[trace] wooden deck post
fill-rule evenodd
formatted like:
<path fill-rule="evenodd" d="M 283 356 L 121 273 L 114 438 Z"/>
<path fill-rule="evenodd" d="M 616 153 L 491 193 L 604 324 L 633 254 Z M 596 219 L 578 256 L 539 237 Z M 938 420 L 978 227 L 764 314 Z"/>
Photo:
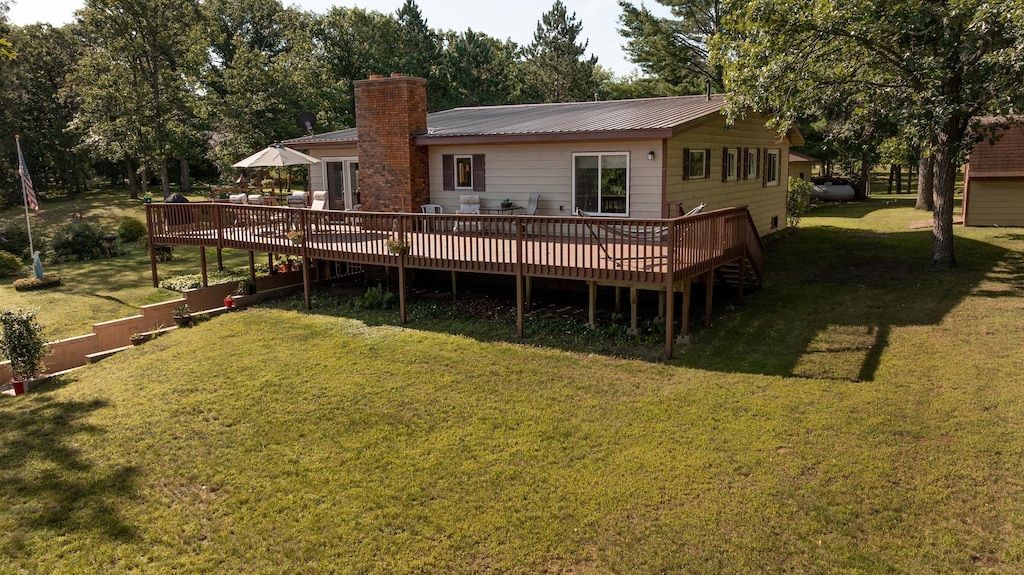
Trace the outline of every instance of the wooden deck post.
<path fill-rule="evenodd" d="M 639 335 L 638 324 L 638 304 L 639 290 L 634 287 L 630 287 L 629 293 L 630 295 L 630 327 L 627 331 L 627 335 Z"/>
<path fill-rule="evenodd" d="M 530 309 L 532 302 L 532 276 L 524 276 L 525 286 L 525 305 L 526 309 Z"/>
<path fill-rule="evenodd" d="M 592 329 L 596 328 L 596 310 L 597 284 L 593 281 L 588 281 L 588 327 Z"/>
<path fill-rule="evenodd" d="M 403 324 L 407 323 L 406 271 L 405 265 L 406 253 L 400 253 L 398 257 L 398 271 L 399 293 L 400 315 L 400 322 Z M 400 241 L 405 241 L 405 219 L 399 219 L 398 237 Z"/>
<path fill-rule="evenodd" d="M 157 264 L 154 241 L 153 240 L 153 218 L 151 206 L 150 204 L 146 204 L 146 210 L 147 228 L 149 236 L 149 251 L 151 266 L 152 283 L 154 288 L 159 287 Z"/>
<path fill-rule="evenodd" d="M 522 221 L 516 219 L 516 262 L 515 266 L 516 272 L 515 278 L 516 284 L 517 312 L 517 330 L 518 338 L 522 339 L 524 337 L 525 307 L 525 285 L 523 258 L 523 245 L 524 233 Z"/>
<path fill-rule="evenodd" d="M 202 285 L 204 288 L 209 286 L 207 265 L 206 248 L 205 246 L 200 246 L 201 271 L 202 281 Z"/>
<path fill-rule="evenodd" d="M 216 249 L 218 270 L 222 272 L 224 268 L 222 251 L 224 242 L 223 210 L 221 204 L 212 203 L 213 211 L 213 221 L 217 236 L 217 242 Z"/>
<path fill-rule="evenodd" d="M 686 278 L 683 284 L 683 292 L 681 318 L 681 325 L 678 343 L 688 344 L 690 342 L 689 329 L 689 321 L 691 300 L 692 284 L 692 278 Z"/>
<path fill-rule="evenodd" d="M 454 302 L 457 298 L 457 272 L 453 271 L 451 273 L 451 284 L 452 298 Z"/>
<path fill-rule="evenodd" d="M 658 292 L 658 318 L 660 319 L 665 317 L 666 309 L 666 297 L 667 291 L 671 291 L 671 288 L 665 292 Z"/>
<path fill-rule="evenodd" d="M 660 298 L 659 303 L 663 305 L 662 314 L 665 319 L 665 360 L 672 359 L 673 351 L 674 309 L 675 281 L 675 244 L 676 230 L 674 225 L 669 227 L 667 242 L 668 247 L 667 260 L 666 287 L 664 297 Z"/>
<path fill-rule="evenodd" d="M 621 313 L 622 309 L 622 286 L 615 286 L 614 291 L 614 298 L 615 296 L 614 305 L 614 311 L 617 313 Z"/>
<path fill-rule="evenodd" d="M 255 259 L 254 252 L 250 250 L 248 253 L 249 278 L 253 283 L 253 288 L 255 292 L 256 271 L 255 270 Z"/>
<path fill-rule="evenodd" d="M 705 312 L 705 321 L 704 323 L 707 328 L 711 327 L 712 323 L 713 290 L 714 276 L 713 271 L 709 271 L 705 276 L 706 293 Z"/>
<path fill-rule="evenodd" d="M 301 244 L 302 266 L 304 297 L 305 306 L 307 310 L 312 310 L 311 301 L 310 269 L 312 260 L 308 255 L 309 251 L 307 244 L 307 240 L 310 236 L 310 231 L 306 223 L 306 211 L 300 211 L 300 228 L 304 232 Z"/>

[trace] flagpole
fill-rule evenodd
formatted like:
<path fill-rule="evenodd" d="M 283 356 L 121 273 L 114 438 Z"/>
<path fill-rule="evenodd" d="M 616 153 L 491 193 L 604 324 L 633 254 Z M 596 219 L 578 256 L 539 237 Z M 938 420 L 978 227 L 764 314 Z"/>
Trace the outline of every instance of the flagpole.
<path fill-rule="evenodd" d="M 24 180 L 22 180 L 23 194 L 23 202 L 27 229 L 30 246 L 30 254 L 34 254 L 34 248 L 31 229 L 27 199 L 27 194 L 25 188 Z M 19 159 L 23 157 L 20 145 L 20 135 L 16 135 L 16 145 Z"/>

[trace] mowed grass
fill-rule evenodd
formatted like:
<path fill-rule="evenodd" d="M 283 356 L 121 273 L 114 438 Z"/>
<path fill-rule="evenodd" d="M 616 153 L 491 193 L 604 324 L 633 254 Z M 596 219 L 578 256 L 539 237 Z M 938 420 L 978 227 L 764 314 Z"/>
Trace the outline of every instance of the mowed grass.
<path fill-rule="evenodd" d="M 908 224 L 928 217 L 908 207 L 899 203 L 819 207 L 797 233 L 770 241 L 765 286 L 742 305 L 720 296 L 713 328 L 695 330 L 693 342 L 668 363 L 618 358 L 591 351 L 590 341 L 532 338 L 524 345 L 474 336 L 470 320 L 457 324 L 465 336 L 443 333 L 444 322 L 422 313 L 403 329 L 339 307 L 307 313 L 269 308 L 233 313 L 163 337 L 71 374 L 28 396 L 0 398 L 0 553 L 0 572 L 144 573 L 1016 573 L 1024 569 L 1024 409 L 1019 343 L 1024 337 L 1024 233 L 957 228 L 959 271 L 928 272 L 930 235 Z"/>

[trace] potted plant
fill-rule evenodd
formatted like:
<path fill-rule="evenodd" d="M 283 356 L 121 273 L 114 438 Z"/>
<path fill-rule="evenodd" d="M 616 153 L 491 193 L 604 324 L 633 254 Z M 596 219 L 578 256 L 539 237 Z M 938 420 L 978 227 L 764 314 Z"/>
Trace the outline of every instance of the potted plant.
<path fill-rule="evenodd" d="M 223 303 L 225 308 L 229 309 L 229 310 L 233 308 L 234 304 L 234 299 L 233 294 L 229 294 L 223 298 Z"/>
<path fill-rule="evenodd" d="M 411 246 L 408 241 L 394 238 L 389 238 L 386 242 L 386 247 L 389 252 L 395 255 L 407 255 L 410 251 Z"/>
<path fill-rule="evenodd" d="M 500 204 L 501 208 L 506 209 L 512 208 L 513 204 L 513 203 L 509 198 L 505 198 Z"/>
<path fill-rule="evenodd" d="M 24 393 L 26 381 L 31 380 L 45 368 L 42 359 L 49 351 L 42 334 L 42 327 L 36 320 L 36 310 L 20 311 L 8 311 L 0 312 L 0 355 L 9 360 L 12 373 L 12 383 L 16 395 Z"/>
<path fill-rule="evenodd" d="M 133 333 L 129 339 L 133 346 L 138 346 L 145 342 L 149 340 L 151 336 L 145 333 Z"/>
<path fill-rule="evenodd" d="M 286 236 L 293 244 L 298 245 L 303 244 L 304 236 L 303 232 L 296 230 L 291 231 L 287 232 Z"/>
<path fill-rule="evenodd" d="M 192 316 L 193 310 L 186 304 L 184 304 L 173 309 L 173 319 L 178 327 L 187 327 L 192 325 Z"/>

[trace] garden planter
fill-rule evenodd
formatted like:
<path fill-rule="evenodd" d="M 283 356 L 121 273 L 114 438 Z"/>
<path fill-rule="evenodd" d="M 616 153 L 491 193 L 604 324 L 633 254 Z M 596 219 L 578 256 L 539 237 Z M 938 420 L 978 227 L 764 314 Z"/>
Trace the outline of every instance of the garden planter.
<path fill-rule="evenodd" d="M 229 296 L 230 297 L 226 297 L 223 299 L 224 307 L 228 309 L 234 308 L 233 307 L 234 303 L 234 299 L 233 298 Z"/>
<path fill-rule="evenodd" d="M 182 316 L 173 316 L 176 325 L 180 328 L 192 326 L 192 319 L 191 315 L 184 315 Z"/>
<path fill-rule="evenodd" d="M 21 395 L 25 393 L 25 384 L 26 384 L 25 380 L 19 379 L 13 379 L 11 383 L 13 387 L 15 395 Z"/>

